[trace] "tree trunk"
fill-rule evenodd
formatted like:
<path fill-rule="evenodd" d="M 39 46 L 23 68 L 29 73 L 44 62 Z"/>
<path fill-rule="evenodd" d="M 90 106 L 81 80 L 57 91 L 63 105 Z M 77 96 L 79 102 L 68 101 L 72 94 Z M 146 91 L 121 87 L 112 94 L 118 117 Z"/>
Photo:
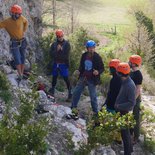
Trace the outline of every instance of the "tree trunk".
<path fill-rule="evenodd" d="M 56 0 L 52 0 L 53 12 L 53 26 L 55 30 L 56 24 Z"/>

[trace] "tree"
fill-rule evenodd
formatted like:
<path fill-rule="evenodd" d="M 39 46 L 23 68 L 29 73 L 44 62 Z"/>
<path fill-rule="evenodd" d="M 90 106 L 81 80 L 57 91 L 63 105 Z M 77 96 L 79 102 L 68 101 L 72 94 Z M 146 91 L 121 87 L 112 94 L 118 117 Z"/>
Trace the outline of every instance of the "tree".
<path fill-rule="evenodd" d="M 53 24 L 55 30 L 56 22 L 56 0 L 52 0 L 52 4 L 53 8 L 52 12 L 53 16 Z"/>
<path fill-rule="evenodd" d="M 153 62 L 153 58 L 155 55 L 153 53 L 153 52 L 155 49 L 153 44 L 153 40 L 151 39 L 150 38 L 149 32 L 148 31 L 146 27 L 140 24 L 137 24 L 136 29 L 133 33 L 127 35 L 128 37 L 127 36 L 129 50 L 134 54 L 138 54 L 142 56 L 145 62 L 149 63 L 151 66 Z"/>

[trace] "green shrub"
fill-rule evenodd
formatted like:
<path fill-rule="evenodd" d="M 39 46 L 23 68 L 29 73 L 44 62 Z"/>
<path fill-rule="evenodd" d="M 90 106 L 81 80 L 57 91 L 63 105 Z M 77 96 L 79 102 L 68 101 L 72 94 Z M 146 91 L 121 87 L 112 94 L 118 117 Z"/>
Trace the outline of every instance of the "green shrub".
<path fill-rule="evenodd" d="M 9 85 L 9 81 L 7 79 L 6 75 L 2 72 L 0 70 L 0 97 L 6 102 L 4 103 L 9 103 L 10 102 L 12 97 L 11 94 L 10 90 L 8 89 L 10 89 Z"/>
<path fill-rule="evenodd" d="M 3 118 L 0 122 L 0 149 L 0 153 L 4 155 L 26 155 L 30 154 L 37 155 L 43 155 L 46 151 L 46 144 L 45 139 L 47 135 L 48 131 L 47 124 L 48 121 L 45 118 L 39 117 L 35 114 L 34 110 L 38 101 L 38 94 L 34 92 L 30 93 L 31 92 L 27 93 L 21 91 L 19 94 L 20 102 L 20 104 L 18 113 L 13 112 L 11 113 L 9 109 L 12 107 L 7 107 L 6 113 L 4 114 Z"/>
<path fill-rule="evenodd" d="M 141 106 L 141 114 L 142 118 L 141 122 L 142 128 L 142 132 L 144 136 L 144 145 L 145 149 L 152 153 L 155 153 L 155 139 L 154 137 L 155 133 L 153 131 L 155 126 L 154 125 L 155 121 L 155 117 L 154 113 L 150 110 L 144 108 L 144 106 Z"/>
<path fill-rule="evenodd" d="M 100 113 L 99 111 L 99 115 L 98 117 L 94 117 L 89 123 L 88 121 L 87 131 L 89 136 L 88 139 L 88 145 L 81 145 L 80 150 L 75 153 L 76 155 L 85 154 L 85 155 L 89 154 L 91 150 L 99 145 L 108 145 L 112 143 L 115 139 L 116 138 L 114 135 L 120 134 L 120 130 L 123 128 L 130 128 L 134 126 L 135 125 L 135 121 L 132 114 L 130 113 L 127 114 L 121 117 L 119 112 L 114 114 L 107 112 L 107 111 L 104 107 Z M 101 124 L 98 126 L 94 127 L 95 123 Z"/>
<path fill-rule="evenodd" d="M 43 52 L 43 56 L 44 58 L 42 63 L 45 70 L 45 72 L 49 73 L 50 71 L 51 73 L 52 58 L 50 54 L 50 48 L 51 44 L 54 40 L 55 36 L 53 32 L 51 33 L 47 34 L 49 35 L 43 37 L 39 39 L 39 44 Z"/>
<path fill-rule="evenodd" d="M 153 31 L 153 23 L 152 19 L 151 19 L 145 15 L 142 11 L 138 11 L 134 13 L 136 14 L 135 15 L 136 19 L 139 23 L 144 25 L 147 29 L 149 33 L 152 33 Z"/>

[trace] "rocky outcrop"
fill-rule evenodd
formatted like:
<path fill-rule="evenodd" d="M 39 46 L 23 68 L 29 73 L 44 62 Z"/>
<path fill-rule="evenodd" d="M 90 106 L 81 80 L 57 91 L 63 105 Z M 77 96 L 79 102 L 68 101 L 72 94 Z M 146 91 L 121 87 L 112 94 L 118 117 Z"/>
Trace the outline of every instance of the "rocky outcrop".
<path fill-rule="evenodd" d="M 27 57 L 32 63 L 35 62 L 36 58 L 39 57 L 39 53 L 41 52 L 36 52 L 37 50 L 37 40 L 39 36 L 40 36 L 42 32 L 41 23 L 42 22 L 41 18 L 42 10 L 43 0 L 36 0 L 38 1 L 32 0 L 0 0 L 0 21 L 8 17 L 9 17 L 9 9 L 13 4 L 17 4 L 21 6 L 23 9 L 23 14 L 28 20 L 29 24 L 28 29 L 25 35 L 27 39 L 28 43 L 27 52 Z M 10 40 L 9 36 L 5 30 L 1 29 L 0 32 L 0 61 L 1 63 L 5 63 L 6 60 L 11 59 L 12 56 L 11 55 L 9 51 L 9 40 Z"/>

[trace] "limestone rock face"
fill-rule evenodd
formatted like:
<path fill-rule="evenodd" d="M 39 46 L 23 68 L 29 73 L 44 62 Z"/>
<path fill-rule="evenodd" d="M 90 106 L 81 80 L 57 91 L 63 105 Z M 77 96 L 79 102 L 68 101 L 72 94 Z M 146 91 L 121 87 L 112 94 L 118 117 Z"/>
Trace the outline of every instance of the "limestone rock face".
<path fill-rule="evenodd" d="M 32 0 L 0 0 L 0 21 L 9 17 L 10 16 L 9 13 L 10 6 L 14 5 L 12 4 L 17 4 L 21 6 L 23 10 L 23 16 L 25 16 L 28 20 L 29 24 L 27 32 L 26 31 L 25 36 L 28 42 L 27 50 L 26 53 L 27 57 L 31 62 L 32 63 L 37 59 L 35 58 L 39 57 L 39 52 L 35 52 L 39 50 L 37 50 L 37 41 L 38 37 L 42 34 L 41 22 L 42 23 L 41 17 L 42 11 L 43 0 L 36 0 L 38 1 Z M 10 42 L 10 38 L 8 34 L 4 29 L 0 29 L 0 62 L 5 64 L 6 60 L 10 60 L 12 56 L 10 52 L 9 46 Z"/>

